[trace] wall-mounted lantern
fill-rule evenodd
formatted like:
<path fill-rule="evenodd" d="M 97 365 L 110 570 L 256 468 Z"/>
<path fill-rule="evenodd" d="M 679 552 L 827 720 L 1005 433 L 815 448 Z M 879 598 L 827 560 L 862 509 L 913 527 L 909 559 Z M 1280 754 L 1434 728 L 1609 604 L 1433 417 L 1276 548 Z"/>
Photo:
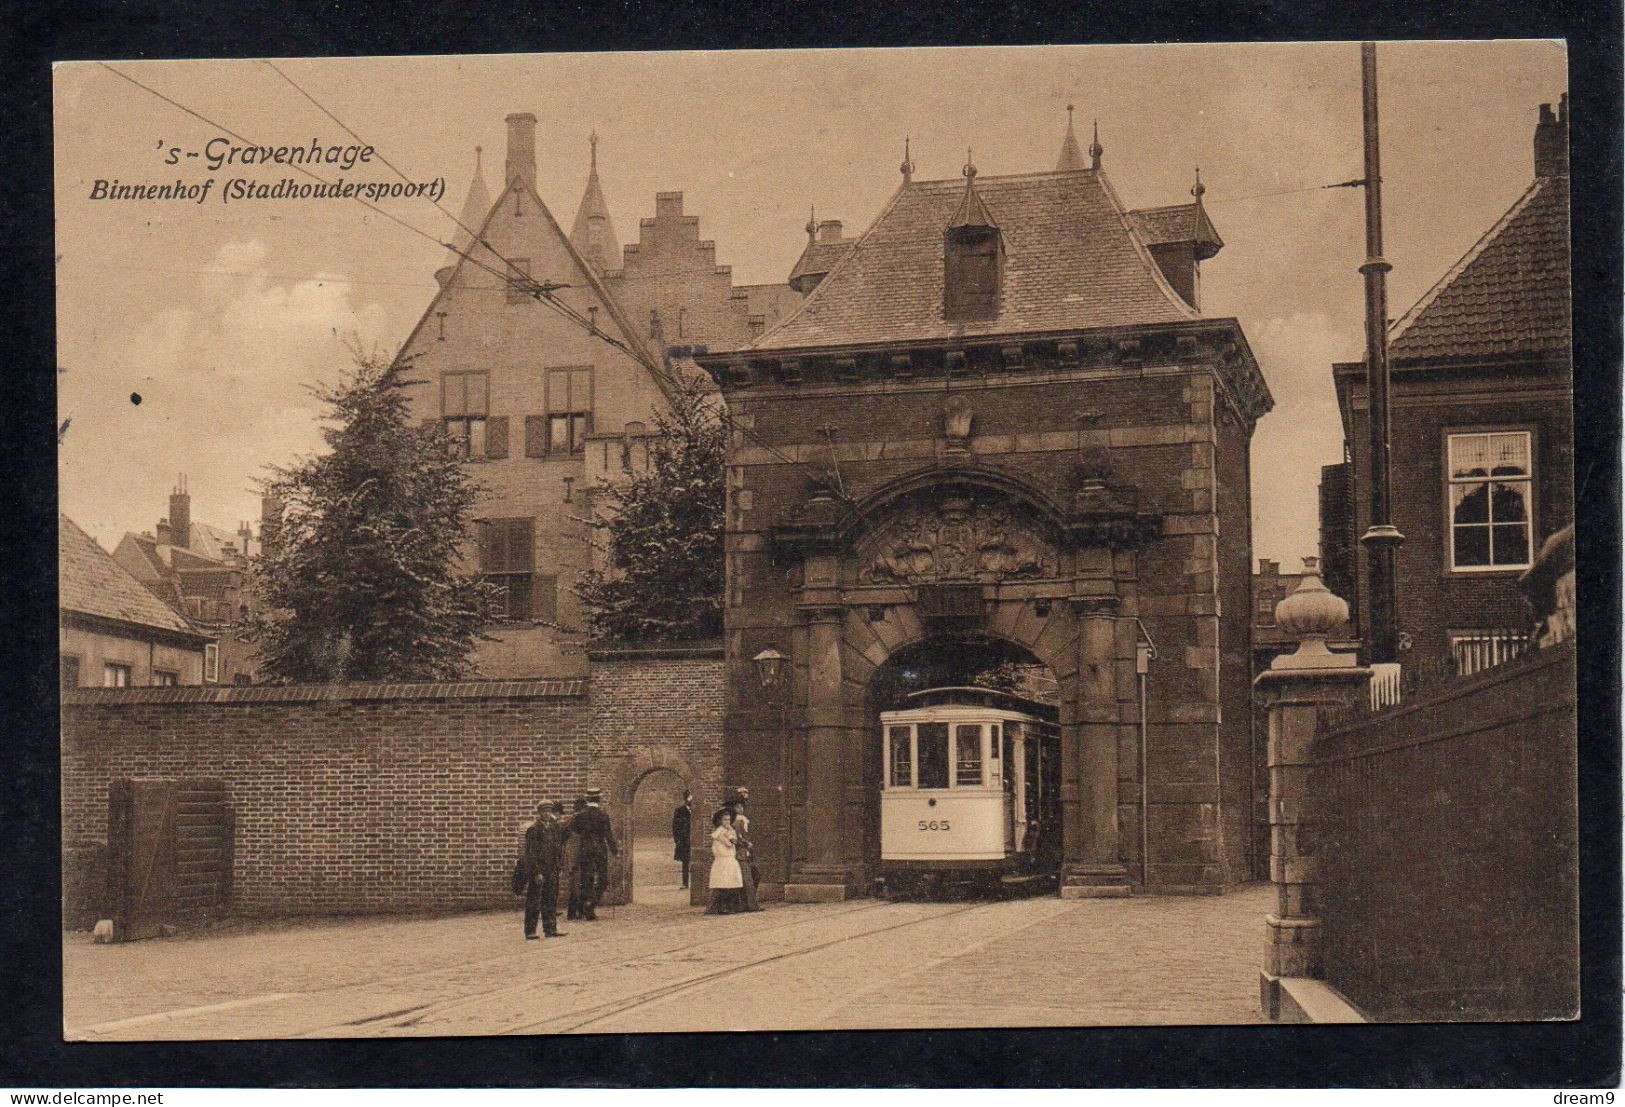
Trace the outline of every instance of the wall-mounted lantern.
<path fill-rule="evenodd" d="M 760 687 L 764 689 L 772 689 L 778 686 L 782 676 L 787 658 L 777 650 L 770 647 L 758 653 L 753 659 Z"/>

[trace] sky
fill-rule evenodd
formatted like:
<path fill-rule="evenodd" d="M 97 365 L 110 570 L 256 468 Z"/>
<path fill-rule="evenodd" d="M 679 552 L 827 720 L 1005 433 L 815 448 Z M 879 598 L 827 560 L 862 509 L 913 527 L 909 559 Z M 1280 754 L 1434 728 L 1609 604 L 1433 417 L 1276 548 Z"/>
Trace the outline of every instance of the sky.
<path fill-rule="evenodd" d="M 1362 176 L 1358 44 L 1324 43 L 455 56 L 277 61 L 290 79 L 414 180 L 445 178 L 447 209 L 459 211 L 481 145 L 487 185 L 501 183 L 506 114 L 526 110 L 537 115 L 538 192 L 567 229 L 586 185 L 589 132 L 598 132 L 600 178 L 620 241 L 633 242 L 659 191 L 678 190 L 738 284 L 784 281 L 801 250 L 809 206 L 861 232 L 896 189 L 905 134 L 921 180 L 957 177 L 968 148 L 983 176 L 1053 169 L 1071 102 L 1083 142 L 1098 119 L 1106 174 L 1129 208 L 1185 202 L 1199 164 L 1209 212 L 1227 246 L 1201 269 L 1203 314 L 1239 319 L 1277 402 L 1253 438 L 1254 554 L 1286 563 L 1316 552 L 1319 467 L 1342 457 L 1330 364 L 1362 357 L 1363 193 L 1316 187 Z M 259 516 L 256 477 L 319 448 L 322 408 L 310 388 L 343 374 L 353 345 L 394 353 L 428 305 L 455 226 L 425 199 L 397 198 L 379 204 L 422 236 L 350 201 L 236 203 L 90 200 L 96 181 L 193 183 L 211 176 L 196 161 L 164 164 L 169 149 L 198 150 L 227 128 L 261 145 L 351 144 L 354 140 L 276 72 L 256 60 L 115 62 L 116 68 L 210 121 L 206 123 L 95 63 L 60 63 L 55 72 L 58 334 L 59 482 L 61 509 L 111 550 L 125 531 L 152 530 L 180 473 L 186 475 L 194 519 L 230 529 Z M 1382 43 L 1378 50 L 1389 313 L 1401 317 L 1530 185 L 1537 108 L 1568 89 L 1561 42 Z M 378 162 L 352 179 L 398 180 Z M 298 174 L 267 167 L 260 179 Z"/>

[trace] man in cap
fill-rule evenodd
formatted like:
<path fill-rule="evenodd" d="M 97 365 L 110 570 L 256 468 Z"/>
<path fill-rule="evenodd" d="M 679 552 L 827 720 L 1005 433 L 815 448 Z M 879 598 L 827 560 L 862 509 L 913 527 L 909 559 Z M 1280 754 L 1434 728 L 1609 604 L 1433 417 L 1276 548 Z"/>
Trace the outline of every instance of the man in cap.
<path fill-rule="evenodd" d="M 571 831 L 580 841 L 580 880 L 582 917 L 588 921 L 596 921 L 595 909 L 608 883 L 608 856 L 618 855 L 618 846 L 609 817 L 601 808 L 602 797 L 600 789 L 589 789 L 585 796 L 586 806 L 572 820 Z"/>
<path fill-rule="evenodd" d="M 558 817 L 563 805 L 544 802 L 537 806 L 537 818 L 525 828 L 521 858 L 516 877 L 522 878 L 525 895 L 524 932 L 526 940 L 535 940 L 538 917 L 547 937 L 562 937 L 557 928 L 557 901 L 562 838 Z"/>

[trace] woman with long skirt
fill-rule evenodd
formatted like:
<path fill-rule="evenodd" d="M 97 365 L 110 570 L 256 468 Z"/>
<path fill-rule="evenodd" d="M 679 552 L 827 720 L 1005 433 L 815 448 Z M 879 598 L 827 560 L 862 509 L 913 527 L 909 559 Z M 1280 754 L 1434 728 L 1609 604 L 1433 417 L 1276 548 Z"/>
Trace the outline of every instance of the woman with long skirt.
<path fill-rule="evenodd" d="M 736 856 L 737 835 L 732 824 L 732 813 L 726 807 L 716 812 L 713 818 L 712 844 L 713 858 L 709 876 L 711 898 L 706 914 L 730 914 L 744 909 L 741 900 L 743 884 L 742 872 Z"/>

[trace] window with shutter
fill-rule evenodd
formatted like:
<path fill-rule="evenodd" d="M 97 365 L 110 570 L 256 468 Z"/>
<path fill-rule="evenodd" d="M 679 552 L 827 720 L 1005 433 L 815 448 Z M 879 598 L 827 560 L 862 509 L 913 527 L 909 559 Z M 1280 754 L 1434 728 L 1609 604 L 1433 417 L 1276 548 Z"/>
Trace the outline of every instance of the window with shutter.
<path fill-rule="evenodd" d="M 949 231 L 945 245 L 945 281 L 944 300 L 945 316 L 949 321 L 989 319 L 997 315 L 1001 262 L 1000 239 L 997 230 L 967 227 Z"/>
<path fill-rule="evenodd" d="M 547 417 L 539 415 L 525 416 L 524 425 L 524 453 L 526 457 L 544 457 L 548 454 Z"/>
<path fill-rule="evenodd" d="M 587 435 L 591 433 L 591 420 L 593 401 L 592 367 L 567 367 L 547 369 L 547 413 L 546 448 L 548 453 L 575 453 L 584 451 Z"/>
<path fill-rule="evenodd" d="M 487 425 L 489 390 L 488 372 L 480 371 L 445 372 L 442 376 L 442 418 L 455 456 L 466 458 L 488 457 Z M 503 434 L 503 456 L 506 456 L 506 429 L 504 423 Z"/>
<path fill-rule="evenodd" d="M 533 519 L 497 519 L 485 521 L 480 528 L 481 575 L 497 592 L 490 614 L 494 621 L 521 621 L 533 618 L 532 598 L 534 558 Z"/>

